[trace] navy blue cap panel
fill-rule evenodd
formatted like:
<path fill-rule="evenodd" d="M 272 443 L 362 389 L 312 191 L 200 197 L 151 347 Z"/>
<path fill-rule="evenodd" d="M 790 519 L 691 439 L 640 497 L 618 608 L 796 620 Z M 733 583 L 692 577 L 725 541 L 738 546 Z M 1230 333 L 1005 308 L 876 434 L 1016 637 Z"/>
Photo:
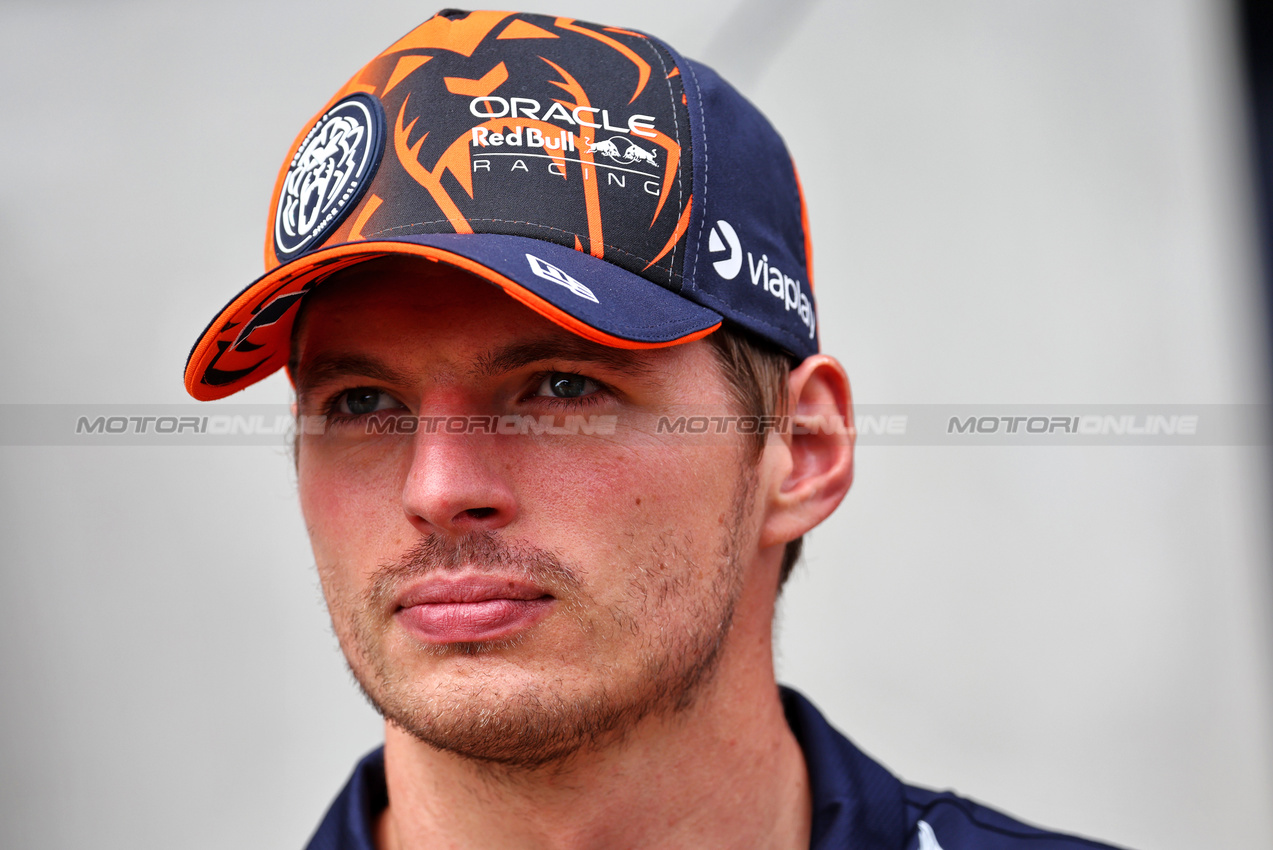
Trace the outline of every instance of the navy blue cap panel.
<path fill-rule="evenodd" d="M 713 327 L 722 321 L 719 313 L 692 303 L 657 284 L 610 263 L 561 245 L 525 237 L 479 234 L 433 234 L 407 237 L 397 240 L 441 249 L 471 260 L 507 278 L 585 324 L 611 336 L 640 343 L 668 343 Z"/>
<path fill-rule="evenodd" d="M 810 284 L 800 190 L 789 153 L 777 132 L 757 109 L 708 67 L 677 57 L 685 79 L 695 153 L 694 205 L 687 236 L 684 296 L 719 311 L 725 318 L 777 343 L 801 359 L 818 351 L 816 308 Z"/>

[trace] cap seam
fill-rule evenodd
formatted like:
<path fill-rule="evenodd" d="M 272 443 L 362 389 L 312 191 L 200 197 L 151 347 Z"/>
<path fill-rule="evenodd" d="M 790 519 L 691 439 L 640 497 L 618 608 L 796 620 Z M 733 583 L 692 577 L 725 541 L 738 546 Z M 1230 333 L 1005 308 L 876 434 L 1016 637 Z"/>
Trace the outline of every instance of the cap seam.
<path fill-rule="evenodd" d="M 792 333 L 790 329 L 777 325 L 772 324 L 761 317 L 750 313 L 742 314 L 747 320 L 763 326 L 788 340 L 799 341 L 800 337 Z M 701 304 L 721 313 L 721 306 L 729 308 L 729 304 L 707 292 L 698 292 L 699 298 L 704 301 L 716 302 L 711 304 Z M 732 318 L 737 312 L 730 310 L 727 316 L 733 321 L 737 322 L 738 318 Z M 801 347 L 793 346 L 793 349 Z"/>
<path fill-rule="evenodd" d="M 679 110 L 675 101 L 674 92 L 663 55 L 658 45 L 651 40 L 647 39 L 659 63 L 672 105 L 672 113 L 675 139 L 679 150 L 684 150 L 679 134 L 679 121 L 678 114 Z M 684 197 L 681 166 L 679 162 L 676 171 L 676 183 L 678 195 L 677 218 L 684 213 Z M 678 241 L 672 247 L 669 259 L 670 263 L 669 273 L 675 277 L 680 277 L 684 281 L 683 275 L 676 275 L 674 271 L 676 264 L 676 257 Z M 693 163 L 691 158 L 691 169 Z"/>
<path fill-rule="evenodd" d="M 694 254 L 694 261 L 689 278 L 693 290 L 701 292 L 701 288 L 697 286 L 698 277 L 697 272 L 699 256 L 703 233 L 707 221 L 709 174 L 709 158 L 707 132 L 703 102 L 702 91 L 697 74 L 692 62 L 685 62 L 686 66 L 694 79 L 694 85 L 698 110 L 700 114 L 700 124 L 702 140 L 703 168 L 702 197 L 699 227 L 699 231 L 695 240 L 696 246 Z"/>

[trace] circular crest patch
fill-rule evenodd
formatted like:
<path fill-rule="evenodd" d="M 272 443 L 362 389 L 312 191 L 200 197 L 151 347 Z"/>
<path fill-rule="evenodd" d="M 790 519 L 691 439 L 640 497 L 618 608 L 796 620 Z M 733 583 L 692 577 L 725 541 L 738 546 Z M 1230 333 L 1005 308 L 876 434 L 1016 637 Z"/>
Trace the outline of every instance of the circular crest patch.
<path fill-rule="evenodd" d="M 292 158 L 280 192 L 274 223 L 274 243 L 277 256 L 285 261 L 321 244 L 356 205 L 370 183 L 379 160 L 383 143 L 384 114 L 379 102 L 369 95 L 357 93 L 343 99 L 320 117 L 303 139 Z"/>

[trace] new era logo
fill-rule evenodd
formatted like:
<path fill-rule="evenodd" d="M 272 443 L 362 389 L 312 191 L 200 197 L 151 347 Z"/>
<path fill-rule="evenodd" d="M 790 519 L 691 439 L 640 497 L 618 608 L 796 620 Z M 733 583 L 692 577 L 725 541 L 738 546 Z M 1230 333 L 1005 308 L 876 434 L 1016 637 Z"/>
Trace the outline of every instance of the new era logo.
<path fill-rule="evenodd" d="M 600 302 L 589 288 L 559 268 L 531 254 L 525 254 L 531 269 L 535 275 L 564 287 L 576 295 L 594 303 Z"/>

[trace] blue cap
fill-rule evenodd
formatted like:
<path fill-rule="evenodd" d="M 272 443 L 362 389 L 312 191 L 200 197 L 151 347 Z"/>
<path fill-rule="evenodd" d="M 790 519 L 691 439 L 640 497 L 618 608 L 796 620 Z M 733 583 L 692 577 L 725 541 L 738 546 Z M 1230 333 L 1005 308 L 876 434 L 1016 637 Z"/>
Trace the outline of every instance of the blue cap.
<path fill-rule="evenodd" d="M 204 330 L 186 362 L 185 387 L 198 400 L 222 398 L 259 380 L 286 364 L 292 323 L 305 294 L 339 269 L 380 256 L 419 256 L 446 263 L 492 282 L 552 321 L 590 340 L 620 348 L 662 347 L 701 338 L 728 321 L 799 360 L 819 350 L 807 218 L 795 168 L 780 136 L 763 115 L 714 72 L 646 34 L 558 17 L 505 12 L 444 10 L 396 42 L 358 72 L 298 135 L 275 183 L 266 242 L 266 273 L 237 295 Z"/>

